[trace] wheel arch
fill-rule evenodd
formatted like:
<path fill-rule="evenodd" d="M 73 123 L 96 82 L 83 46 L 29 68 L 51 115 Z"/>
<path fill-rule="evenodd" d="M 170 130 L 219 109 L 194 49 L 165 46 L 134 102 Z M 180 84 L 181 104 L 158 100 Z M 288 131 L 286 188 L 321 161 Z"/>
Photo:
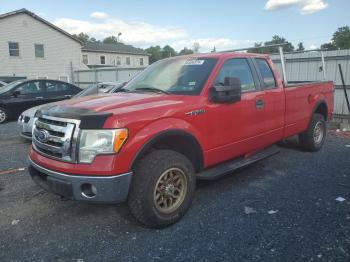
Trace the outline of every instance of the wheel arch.
<path fill-rule="evenodd" d="M 322 115 L 327 122 L 328 118 L 328 107 L 326 102 L 324 101 L 326 100 L 321 100 L 319 101 L 314 105 L 311 117 L 310 116 L 310 120 L 314 114 L 317 113 Z"/>
<path fill-rule="evenodd" d="M 173 150 L 182 154 L 186 156 L 192 163 L 197 173 L 203 168 L 204 160 L 203 151 L 201 146 L 197 139 L 191 134 L 183 130 L 177 129 L 171 129 L 169 130 L 163 131 L 153 136 L 138 150 L 133 159 L 131 163 L 130 170 L 133 170 L 137 162 L 142 159 L 145 155 L 153 150 L 158 149 L 166 149 Z"/>

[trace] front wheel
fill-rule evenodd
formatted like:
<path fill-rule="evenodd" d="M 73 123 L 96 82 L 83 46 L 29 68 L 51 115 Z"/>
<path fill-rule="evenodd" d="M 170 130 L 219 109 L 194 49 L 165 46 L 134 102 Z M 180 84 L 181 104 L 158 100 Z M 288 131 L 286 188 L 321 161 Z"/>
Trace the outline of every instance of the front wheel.
<path fill-rule="evenodd" d="M 1 124 L 7 121 L 8 117 L 7 111 L 5 109 L 1 108 L 0 109 L 0 124 Z"/>
<path fill-rule="evenodd" d="M 299 142 L 303 149 L 313 152 L 320 150 L 324 143 L 326 135 L 326 123 L 324 117 L 320 114 L 315 114 L 313 115 L 308 127 L 308 129 L 299 135 Z"/>
<path fill-rule="evenodd" d="M 185 156 L 177 152 L 169 150 L 157 150 L 150 153 L 139 162 L 136 167 L 128 199 L 128 204 L 131 212 L 140 222 L 149 227 L 160 228 L 168 226 L 178 221 L 186 212 L 190 206 L 194 195 L 196 182 L 193 165 Z"/>

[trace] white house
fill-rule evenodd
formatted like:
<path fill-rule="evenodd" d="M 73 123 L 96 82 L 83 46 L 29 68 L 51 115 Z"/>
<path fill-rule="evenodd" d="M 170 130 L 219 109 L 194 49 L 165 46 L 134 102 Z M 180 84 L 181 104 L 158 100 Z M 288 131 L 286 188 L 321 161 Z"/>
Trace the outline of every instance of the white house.
<path fill-rule="evenodd" d="M 82 62 L 91 68 L 104 67 L 111 67 L 128 68 L 137 69 L 146 67 L 149 63 L 149 57 L 142 49 L 136 48 L 130 45 L 126 45 L 122 43 L 112 44 L 106 44 L 96 42 L 98 43 L 86 43 L 82 48 Z"/>
<path fill-rule="evenodd" d="M 15 79 L 19 77 L 60 79 L 69 82 L 72 78 L 73 70 L 88 68 L 82 63 L 81 56 L 81 43 L 69 34 L 54 25 L 31 12 L 25 9 L 20 10 L 0 15 L 0 79 L 8 80 Z"/>
<path fill-rule="evenodd" d="M 78 40 L 68 33 L 33 13 L 25 9 L 14 11 L 0 15 L 0 80 L 8 81 L 15 80 L 19 78 L 41 78 L 58 79 L 69 82 L 74 82 L 77 77 L 76 72 L 81 71 L 93 75 L 96 68 L 113 67 L 122 69 L 124 73 L 129 69 L 126 76 L 130 78 L 149 64 L 148 55 L 141 49 L 121 43 L 114 44 L 92 43 L 83 44 Z"/>

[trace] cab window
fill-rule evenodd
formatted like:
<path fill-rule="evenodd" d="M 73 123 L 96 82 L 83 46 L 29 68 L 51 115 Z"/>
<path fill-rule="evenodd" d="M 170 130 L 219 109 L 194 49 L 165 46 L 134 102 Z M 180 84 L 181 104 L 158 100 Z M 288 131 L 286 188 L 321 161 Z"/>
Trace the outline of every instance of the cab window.
<path fill-rule="evenodd" d="M 270 67 L 265 59 L 258 58 L 256 59 L 255 59 L 257 66 L 262 78 L 264 88 L 275 88 L 276 86 L 276 84 L 274 76 Z"/>
<path fill-rule="evenodd" d="M 52 81 L 53 82 L 46 82 L 47 93 L 48 92 L 63 92 L 68 90 L 69 88 L 70 87 L 66 84 L 60 82 L 56 82 Z"/>
<path fill-rule="evenodd" d="M 16 90 L 16 91 L 20 91 L 20 94 L 23 95 L 35 94 L 42 93 L 45 91 L 41 82 L 37 81 L 30 81 L 32 82 L 27 82 L 23 84 L 20 85 Z"/>
<path fill-rule="evenodd" d="M 234 58 L 236 59 L 231 59 L 225 62 L 221 68 L 214 82 L 214 85 L 224 85 L 225 76 L 226 77 L 235 77 L 240 79 L 242 88 L 242 92 L 256 91 L 256 88 L 254 80 L 250 66 L 245 58 Z"/>

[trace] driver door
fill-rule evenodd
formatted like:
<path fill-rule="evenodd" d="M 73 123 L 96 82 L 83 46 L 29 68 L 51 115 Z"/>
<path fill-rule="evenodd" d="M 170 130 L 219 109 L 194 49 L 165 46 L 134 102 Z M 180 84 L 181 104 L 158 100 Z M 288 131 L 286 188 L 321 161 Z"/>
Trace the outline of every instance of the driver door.
<path fill-rule="evenodd" d="M 45 88 L 42 81 L 32 80 L 34 81 L 29 81 L 21 84 L 12 91 L 13 95 L 9 99 L 8 104 L 11 108 L 11 110 L 15 115 L 19 115 L 24 111 L 32 107 L 42 104 L 46 103 L 45 98 L 46 97 L 45 92 Z"/>
<path fill-rule="evenodd" d="M 223 85 L 225 77 L 232 77 L 239 78 L 241 82 L 241 100 L 234 103 L 209 103 L 207 110 L 210 121 L 207 126 L 208 142 L 210 150 L 207 153 L 207 159 L 209 165 L 225 161 L 252 151 L 260 146 L 261 142 L 259 136 L 262 133 L 264 124 L 264 111 L 260 104 L 260 100 L 264 95 L 264 91 L 260 89 L 260 84 L 256 72 L 253 67 L 253 63 L 250 59 L 242 58 L 233 58 L 225 61 L 218 73 L 212 85 Z"/>

